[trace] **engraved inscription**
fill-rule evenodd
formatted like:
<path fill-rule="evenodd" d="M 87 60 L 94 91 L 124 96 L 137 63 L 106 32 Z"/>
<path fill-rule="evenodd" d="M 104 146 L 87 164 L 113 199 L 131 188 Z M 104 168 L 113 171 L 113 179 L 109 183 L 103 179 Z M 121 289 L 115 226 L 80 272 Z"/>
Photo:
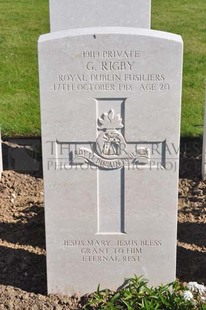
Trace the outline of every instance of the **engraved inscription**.
<path fill-rule="evenodd" d="M 121 239 L 113 240 L 97 240 L 93 239 L 91 240 L 63 240 L 63 247 L 68 250 L 78 251 L 79 255 L 79 261 L 86 263 L 100 263 L 104 262 L 115 263 L 137 263 L 141 261 L 144 257 L 144 248 L 146 247 L 159 248 L 163 245 L 161 240 L 119 240 Z"/>
<path fill-rule="evenodd" d="M 123 50 L 115 50 L 111 51 L 83 51 L 82 53 L 82 57 L 85 58 L 101 58 L 99 57 L 105 58 L 109 58 L 107 59 L 114 58 L 116 59 L 121 58 L 139 58 L 141 54 L 141 52 L 137 50 L 131 50 L 127 51 Z"/>
<path fill-rule="evenodd" d="M 124 61 L 120 62 L 116 61 L 112 62 L 110 61 L 108 62 L 104 61 L 99 63 L 95 63 L 90 61 L 85 66 L 88 71 L 98 71 L 96 70 L 105 71 L 124 71 L 129 70 L 130 72 L 133 68 L 134 70 L 134 62 Z"/>
<path fill-rule="evenodd" d="M 64 72 L 57 74 L 56 80 L 53 85 L 53 90 L 56 92 L 90 91 L 94 92 L 105 91 L 115 92 L 122 91 L 132 91 L 149 92 L 160 91 L 167 92 L 171 90 L 171 86 L 165 73 L 163 72 L 141 72 L 139 68 L 139 62 L 143 53 L 144 52 L 136 50 L 132 51 L 120 50 L 108 51 L 81 51 L 81 57 L 84 63 L 83 66 L 84 72 L 80 74 L 73 72 Z"/>

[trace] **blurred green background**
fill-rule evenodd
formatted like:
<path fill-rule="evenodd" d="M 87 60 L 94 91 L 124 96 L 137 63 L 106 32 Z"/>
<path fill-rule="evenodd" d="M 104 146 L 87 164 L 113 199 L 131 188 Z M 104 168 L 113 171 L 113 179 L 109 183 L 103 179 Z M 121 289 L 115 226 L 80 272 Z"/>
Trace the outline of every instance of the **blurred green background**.
<path fill-rule="evenodd" d="M 38 80 L 37 49 L 37 41 L 40 34 L 49 32 L 49 7 L 48 0 L 0 0 L 0 121 L 3 136 L 36 136 L 40 135 L 40 114 Z M 152 29 L 162 30 L 179 34 L 183 37 L 184 45 L 184 65 L 183 88 L 182 113 L 182 126 L 181 133 L 182 137 L 197 137 L 202 135 L 203 129 L 203 120 L 205 96 L 206 54 L 206 0 L 152 0 Z"/>

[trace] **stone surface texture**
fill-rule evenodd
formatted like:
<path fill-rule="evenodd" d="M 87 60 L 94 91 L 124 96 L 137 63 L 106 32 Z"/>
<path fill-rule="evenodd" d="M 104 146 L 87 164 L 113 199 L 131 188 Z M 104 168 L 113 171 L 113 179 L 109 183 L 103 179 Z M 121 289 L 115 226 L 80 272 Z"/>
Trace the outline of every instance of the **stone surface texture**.
<path fill-rule="evenodd" d="M 123 27 L 127 27 L 150 28 L 151 10 L 151 0 L 92 0 L 88 1 L 82 0 L 50 0 L 50 26 L 51 32 L 76 28 L 93 27 L 110 27 L 108 26 L 116 27 L 120 26 Z"/>
<path fill-rule="evenodd" d="M 149 280 L 151 285 L 171 282 L 175 279 L 176 261 L 177 206 L 179 157 L 180 111 L 182 76 L 182 41 L 180 36 L 156 31 L 131 28 L 117 28 L 92 28 L 63 31 L 41 36 L 39 40 L 39 61 L 42 131 L 43 162 L 44 170 L 48 289 L 49 293 L 83 294 L 94 291 L 99 283 L 104 288 L 116 289 L 124 279 L 135 275 L 142 275 Z"/>

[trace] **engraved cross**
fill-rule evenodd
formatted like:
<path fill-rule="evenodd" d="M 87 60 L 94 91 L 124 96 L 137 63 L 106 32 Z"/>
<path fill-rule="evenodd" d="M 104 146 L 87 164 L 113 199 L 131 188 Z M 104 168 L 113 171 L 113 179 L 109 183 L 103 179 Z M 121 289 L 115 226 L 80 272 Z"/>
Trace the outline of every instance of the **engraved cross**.
<path fill-rule="evenodd" d="M 125 140 L 125 110 L 126 98 L 100 98 L 96 100 L 97 123 L 96 130 L 96 141 L 88 143 L 73 143 L 57 141 L 57 146 L 61 146 L 65 144 L 69 144 L 69 159 L 68 164 L 71 168 L 77 165 L 86 165 L 97 168 L 97 234 L 122 234 L 126 233 L 125 228 L 125 169 L 138 169 L 138 167 L 151 168 L 152 152 L 152 147 L 154 142 L 129 142 Z M 155 144 L 160 144 L 162 150 L 160 158 L 155 158 L 155 167 L 158 161 L 163 168 L 165 141 L 161 142 L 155 142 Z M 57 161 L 59 156 L 57 153 Z"/>

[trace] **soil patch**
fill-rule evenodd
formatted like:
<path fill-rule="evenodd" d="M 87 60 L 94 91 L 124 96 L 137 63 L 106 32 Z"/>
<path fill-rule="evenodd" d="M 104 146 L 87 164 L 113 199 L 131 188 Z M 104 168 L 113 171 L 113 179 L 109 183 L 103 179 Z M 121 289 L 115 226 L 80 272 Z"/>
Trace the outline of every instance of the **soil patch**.
<path fill-rule="evenodd" d="M 12 171 L 4 171 L 0 183 L 0 292 L 0 310 L 9 309 L 54 309 L 58 310 L 63 309 L 81 309 L 80 301 L 78 297 L 71 298 L 57 295 L 46 295 L 46 261 L 45 238 L 44 216 L 43 197 L 43 179 L 26 174 L 22 174 Z M 202 181 L 200 173 L 201 161 L 201 141 L 197 140 L 186 141 L 181 144 L 180 174 L 179 189 L 178 241 L 177 272 L 177 277 L 183 282 L 196 281 L 206 285 L 206 236 L 205 232 L 206 226 L 206 181 Z"/>

